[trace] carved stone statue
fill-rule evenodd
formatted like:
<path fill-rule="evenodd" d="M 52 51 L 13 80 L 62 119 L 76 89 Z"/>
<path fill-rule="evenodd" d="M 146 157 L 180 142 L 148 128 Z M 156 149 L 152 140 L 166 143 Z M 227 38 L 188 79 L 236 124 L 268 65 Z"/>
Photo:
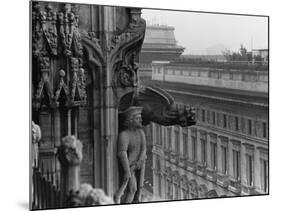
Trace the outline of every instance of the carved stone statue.
<path fill-rule="evenodd" d="M 35 164 L 35 167 L 38 163 L 39 146 L 39 142 L 41 138 L 41 130 L 39 126 L 40 125 L 35 124 L 32 120 L 31 130 L 32 128 L 32 148 L 31 152 L 33 167 Z"/>
<path fill-rule="evenodd" d="M 62 170 L 62 179 L 61 190 L 64 191 L 67 198 L 67 202 L 66 207 L 87 206 L 108 204 L 113 204 L 113 201 L 110 197 L 106 195 L 102 189 L 98 189 L 94 188 L 89 184 L 83 183 L 85 184 L 80 184 L 80 165 L 83 157 L 82 154 L 82 145 L 81 141 L 74 136 L 67 136 L 62 139 L 61 145 L 58 150 L 58 157 L 61 164 Z"/>
<path fill-rule="evenodd" d="M 142 128 L 142 116 L 141 118 L 142 107 L 131 106 L 123 112 L 124 118 L 125 129 L 119 133 L 117 146 L 118 150 L 118 155 L 121 166 L 123 170 L 122 180 L 120 182 L 120 187 L 115 194 L 114 198 L 115 202 L 119 204 L 122 196 L 124 197 L 124 203 L 140 202 L 140 193 L 143 186 L 145 169 L 146 151 L 146 140 L 144 132 Z"/>
<path fill-rule="evenodd" d="M 120 110 L 125 110 L 128 105 L 134 106 L 138 106 L 143 107 L 142 115 L 143 125 L 147 125 L 151 122 L 154 122 L 158 124 L 166 126 L 175 125 L 179 125 L 183 127 L 187 127 L 196 124 L 196 113 L 194 107 L 182 107 L 180 108 L 176 106 L 174 102 L 174 98 L 168 93 L 164 90 L 159 87 L 154 86 L 152 87 L 142 87 L 136 92 L 132 92 L 123 97 L 121 101 L 119 106 Z"/>
<path fill-rule="evenodd" d="M 98 188 L 94 188 L 89 184 L 88 184 L 85 183 L 80 185 L 80 189 L 74 193 L 70 195 L 71 207 L 91 206 L 95 205 L 99 205 L 112 204 L 114 203 L 112 199 L 113 198 L 108 197 L 103 190 Z"/>
<path fill-rule="evenodd" d="M 78 190 L 79 190 L 80 182 L 80 164 L 82 160 L 83 156 L 82 155 L 82 143 L 74 136 L 67 136 L 63 138 L 62 139 L 61 144 L 57 151 L 59 162 L 60 160 L 61 167 L 62 181 L 61 185 L 61 189 L 67 196 L 70 192 L 70 191 L 74 192 Z"/>

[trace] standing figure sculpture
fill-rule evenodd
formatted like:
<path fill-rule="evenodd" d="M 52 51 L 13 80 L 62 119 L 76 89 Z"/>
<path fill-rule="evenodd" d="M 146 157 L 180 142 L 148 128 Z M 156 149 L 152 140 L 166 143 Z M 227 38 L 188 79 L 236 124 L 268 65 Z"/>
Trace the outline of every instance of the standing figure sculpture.
<path fill-rule="evenodd" d="M 146 141 L 145 134 L 142 128 L 142 119 L 141 115 L 142 111 L 142 107 L 131 106 L 123 112 L 124 118 L 124 126 L 127 128 L 119 133 L 117 146 L 118 150 L 118 157 L 122 168 L 124 173 L 121 182 L 120 187 L 117 191 L 114 197 L 116 203 L 120 203 L 122 195 L 124 198 L 124 203 L 139 202 L 141 190 L 143 186 L 144 180 L 145 167 L 146 153 Z"/>

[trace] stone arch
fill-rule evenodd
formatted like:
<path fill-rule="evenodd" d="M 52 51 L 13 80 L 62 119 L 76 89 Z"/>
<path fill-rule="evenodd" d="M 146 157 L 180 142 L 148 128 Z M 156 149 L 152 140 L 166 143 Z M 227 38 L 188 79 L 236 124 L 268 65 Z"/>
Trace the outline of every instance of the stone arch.
<path fill-rule="evenodd" d="M 166 176 L 171 178 L 172 172 L 172 171 L 170 167 L 166 167 L 165 172 Z"/>
<path fill-rule="evenodd" d="M 165 198 L 168 199 L 172 199 L 172 189 L 173 191 L 172 186 L 172 171 L 170 167 L 167 167 L 165 170 L 166 181 L 164 182 L 166 183 L 165 187 L 166 185 L 165 190 L 165 196 L 166 194 Z"/>
<path fill-rule="evenodd" d="M 188 187 L 188 177 L 186 175 L 182 175 L 181 178 L 182 186 L 186 187 L 187 189 Z"/>
<path fill-rule="evenodd" d="M 180 198 L 184 199 L 188 199 L 189 197 L 189 190 L 188 181 L 188 177 L 186 175 L 182 175 L 180 179 L 181 179 L 181 185 L 182 197 Z"/>
<path fill-rule="evenodd" d="M 180 176 L 178 171 L 177 170 L 172 172 L 173 181 L 179 184 L 180 182 Z"/>
<path fill-rule="evenodd" d="M 181 196 L 180 191 L 180 176 L 178 171 L 176 170 L 172 172 L 172 177 L 173 193 L 173 199 L 177 200 L 180 199 Z"/>
<path fill-rule="evenodd" d="M 208 198 L 214 198 L 218 197 L 218 196 L 217 192 L 213 189 L 209 191 L 208 190 L 207 197 Z"/>
<path fill-rule="evenodd" d="M 205 198 L 207 196 L 208 190 L 206 185 L 204 184 L 202 184 L 198 186 L 198 197 L 201 198 Z"/>
<path fill-rule="evenodd" d="M 155 164 L 156 171 L 157 173 L 161 173 L 162 172 L 161 161 L 159 157 L 157 155 L 156 160 L 156 166 Z"/>
<path fill-rule="evenodd" d="M 189 181 L 188 186 L 189 186 L 190 198 L 193 199 L 198 198 L 198 185 L 195 179 L 193 179 Z"/>

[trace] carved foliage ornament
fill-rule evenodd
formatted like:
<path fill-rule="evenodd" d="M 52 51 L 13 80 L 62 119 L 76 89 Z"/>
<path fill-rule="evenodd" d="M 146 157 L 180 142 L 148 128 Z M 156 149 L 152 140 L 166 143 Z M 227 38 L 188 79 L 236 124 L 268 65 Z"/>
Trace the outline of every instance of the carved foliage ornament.
<path fill-rule="evenodd" d="M 79 16 L 75 14 L 71 11 L 71 7 L 70 4 L 66 4 L 63 10 L 63 12 L 59 12 L 58 15 L 58 22 L 60 39 L 63 49 L 63 53 L 67 56 L 82 56 L 82 46 L 80 34 L 78 28 L 78 20 Z M 73 52 L 72 49 L 72 45 L 73 47 Z"/>
<path fill-rule="evenodd" d="M 84 69 L 82 68 L 82 64 L 79 65 L 79 60 L 76 58 L 71 58 L 71 70 L 72 74 L 71 91 L 71 103 L 75 105 L 78 105 L 86 103 L 86 99 L 85 82 Z"/>
<path fill-rule="evenodd" d="M 58 40 L 57 34 L 57 30 L 56 26 L 57 18 L 56 12 L 52 12 L 52 7 L 49 5 L 46 6 L 45 11 L 41 9 L 40 5 L 38 4 L 34 4 L 32 16 L 32 34 L 33 54 L 36 56 L 45 55 L 49 54 L 48 53 L 47 49 L 49 49 L 51 55 L 57 55 L 57 49 L 58 45 L 57 38 Z"/>
<path fill-rule="evenodd" d="M 35 96 L 35 108 L 39 109 L 42 103 L 48 106 L 56 106 L 60 105 L 71 106 L 78 106 L 86 104 L 85 78 L 82 57 L 83 54 L 81 37 L 78 28 L 78 15 L 74 14 L 77 8 L 74 6 L 66 3 L 63 10 L 57 14 L 56 12 L 52 11 L 52 7 L 48 4 L 43 11 L 38 3 L 34 2 L 33 7 L 32 18 L 33 22 L 32 29 L 32 35 L 33 55 L 36 57 L 40 67 L 41 78 L 39 82 Z M 51 61 L 62 58 L 53 56 L 66 56 L 68 65 L 62 70 L 57 71 L 50 68 L 50 59 Z M 58 81 L 57 89 L 53 97 L 53 94 L 54 81 Z M 50 75 L 54 75 L 54 77 L 59 77 L 59 80 L 49 78 Z M 60 74 L 50 74 L 50 72 L 57 72 Z M 64 77 L 67 75 L 71 77 Z"/>
<path fill-rule="evenodd" d="M 51 56 L 57 55 L 58 53 L 59 46 L 61 46 L 63 54 L 67 56 L 74 56 L 78 57 L 82 56 L 82 43 L 80 34 L 78 28 L 78 15 L 74 14 L 74 8 L 69 4 L 65 4 L 62 12 L 56 13 L 49 4 L 45 8 L 43 11 L 38 3 L 33 3 L 32 22 L 32 37 L 33 55 L 38 56 L 44 55 L 48 55 L 48 48 Z"/>
<path fill-rule="evenodd" d="M 76 106 L 85 105 L 86 103 L 87 97 L 85 85 L 85 71 L 82 67 L 82 62 L 79 63 L 79 59 L 71 57 L 70 62 L 71 60 L 71 79 L 69 87 L 65 81 L 65 72 L 62 68 L 59 72 L 60 80 L 59 85 L 57 91 L 56 89 L 55 99 L 57 106 L 61 105 L 72 106 Z"/>
<path fill-rule="evenodd" d="M 111 62 L 115 65 L 112 66 L 116 73 L 115 79 L 118 86 L 125 87 L 133 87 L 137 85 L 138 66 L 136 62 L 136 59 L 139 53 L 144 39 L 145 31 L 145 20 L 141 18 L 141 10 L 132 8 L 130 10 L 130 19 L 129 24 L 127 28 L 123 33 L 119 35 L 115 35 L 112 39 L 111 46 L 107 49 L 110 53 Z"/>
<path fill-rule="evenodd" d="M 67 166 L 70 165 L 79 165 L 81 162 L 83 157 L 82 154 L 82 143 L 74 136 L 67 136 L 62 139 L 61 145 L 58 150 L 58 157 L 60 161 L 62 164 Z"/>
<path fill-rule="evenodd" d="M 38 108 L 42 105 L 40 104 L 46 104 L 44 105 L 49 106 L 52 102 L 53 95 L 52 92 L 49 81 L 50 65 L 50 61 L 49 57 L 39 57 L 39 67 L 41 74 L 41 78 L 39 82 L 38 87 L 36 91 L 34 103 L 36 108 Z"/>

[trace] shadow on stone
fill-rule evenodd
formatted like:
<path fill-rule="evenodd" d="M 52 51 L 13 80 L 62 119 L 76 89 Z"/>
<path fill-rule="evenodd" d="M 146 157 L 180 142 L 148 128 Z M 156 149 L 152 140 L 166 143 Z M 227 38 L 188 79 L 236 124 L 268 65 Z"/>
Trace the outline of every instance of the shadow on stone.
<path fill-rule="evenodd" d="M 22 201 L 17 203 L 19 207 L 20 207 L 26 210 L 29 210 L 29 203 L 28 202 L 24 202 Z"/>

